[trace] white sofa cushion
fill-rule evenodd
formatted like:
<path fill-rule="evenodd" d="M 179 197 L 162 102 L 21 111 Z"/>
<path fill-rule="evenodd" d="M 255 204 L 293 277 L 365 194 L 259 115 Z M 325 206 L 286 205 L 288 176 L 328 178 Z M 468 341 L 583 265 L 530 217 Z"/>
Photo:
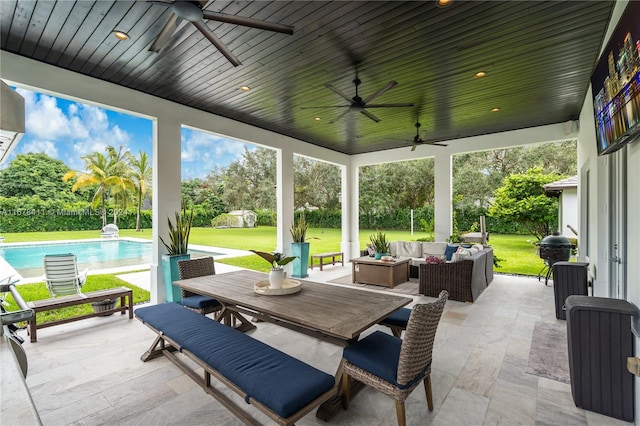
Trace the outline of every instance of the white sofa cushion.
<path fill-rule="evenodd" d="M 398 241 L 396 247 L 396 256 L 403 257 L 419 258 L 422 257 L 422 242 L 412 242 Z"/>
<path fill-rule="evenodd" d="M 437 256 L 441 256 L 445 255 L 445 251 L 447 246 L 447 242 L 422 242 L 422 251 L 421 255 L 415 257 Z"/>

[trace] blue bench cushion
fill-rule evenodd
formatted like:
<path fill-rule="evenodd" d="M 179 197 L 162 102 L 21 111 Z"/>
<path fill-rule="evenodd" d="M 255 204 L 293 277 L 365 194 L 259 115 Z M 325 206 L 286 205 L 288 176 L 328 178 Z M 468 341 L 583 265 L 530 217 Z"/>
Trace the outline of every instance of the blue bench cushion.
<path fill-rule="evenodd" d="M 135 311 L 137 317 L 176 342 L 180 346 L 180 350 L 187 350 L 227 378 L 245 392 L 247 396 L 255 399 L 283 418 L 291 416 L 325 392 L 331 389 L 335 383 L 334 377 L 240 332 L 173 303 L 169 303 L 147 307 L 139 308 Z"/>
<path fill-rule="evenodd" d="M 381 321 L 380 323 L 385 325 L 396 326 L 406 328 L 411 314 L 411 309 L 407 308 L 403 308 L 393 313 Z"/>
<path fill-rule="evenodd" d="M 185 306 L 192 308 L 201 309 L 205 309 L 211 307 L 222 306 L 217 300 L 207 296 L 199 295 L 192 295 L 194 296 L 183 297 L 181 303 Z"/>

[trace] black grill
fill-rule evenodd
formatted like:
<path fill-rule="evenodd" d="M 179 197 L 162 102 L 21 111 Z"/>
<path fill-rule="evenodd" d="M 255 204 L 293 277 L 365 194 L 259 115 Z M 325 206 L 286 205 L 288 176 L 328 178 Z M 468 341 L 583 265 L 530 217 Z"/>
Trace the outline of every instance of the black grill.
<path fill-rule="evenodd" d="M 539 281 L 542 275 L 546 270 L 545 281 L 545 285 L 548 285 L 548 280 L 552 273 L 552 267 L 554 263 L 561 261 L 567 261 L 571 259 L 572 244 L 568 239 L 557 232 L 553 232 L 555 234 L 547 236 L 541 240 L 538 254 L 540 258 L 544 260 L 545 265 L 544 266 L 538 275 Z"/>

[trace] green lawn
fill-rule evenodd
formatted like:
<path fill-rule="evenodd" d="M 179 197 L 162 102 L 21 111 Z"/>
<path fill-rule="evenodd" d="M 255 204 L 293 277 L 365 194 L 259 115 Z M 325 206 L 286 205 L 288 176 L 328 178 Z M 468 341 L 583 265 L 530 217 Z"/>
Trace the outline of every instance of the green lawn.
<path fill-rule="evenodd" d="M 274 250 L 276 245 L 276 227 L 258 227 L 256 228 L 228 228 L 224 229 L 208 228 L 192 228 L 190 243 L 195 244 L 237 249 L 252 249 L 269 252 Z M 536 254 L 536 247 L 530 242 L 535 240 L 532 236 L 512 235 L 499 235 L 491 234 L 490 242 L 494 249 L 494 253 L 501 261 L 495 272 L 509 273 L 535 276 L 543 266 L 543 262 Z M 96 231 L 63 231 L 59 232 L 3 233 L 6 242 L 27 242 L 53 240 L 98 238 L 100 234 Z M 334 251 L 340 251 L 341 230 L 310 228 L 307 233 L 311 254 Z M 262 271 L 269 271 L 269 264 L 257 256 L 252 255 L 244 257 L 219 260 L 219 262 Z M 393 231 L 385 231 L 390 241 L 404 240 L 408 241 L 426 237 L 426 233 L 416 232 L 412 237 L 409 231 Z M 142 232 L 124 229 L 119 232 L 122 237 L 134 237 L 151 239 L 151 230 L 147 229 Z M 374 230 L 360 230 L 359 239 L 361 248 L 364 248 Z"/>

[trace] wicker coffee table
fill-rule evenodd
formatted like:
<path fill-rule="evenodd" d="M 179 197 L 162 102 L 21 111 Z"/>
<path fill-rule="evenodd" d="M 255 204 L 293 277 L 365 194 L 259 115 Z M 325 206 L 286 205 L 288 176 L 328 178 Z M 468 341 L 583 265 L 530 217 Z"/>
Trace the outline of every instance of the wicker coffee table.
<path fill-rule="evenodd" d="M 392 261 L 375 260 L 369 256 L 351 259 L 352 267 L 352 282 L 357 282 L 384 286 L 392 288 L 396 285 L 405 282 L 409 280 L 409 276 L 410 258 L 397 258 Z"/>

